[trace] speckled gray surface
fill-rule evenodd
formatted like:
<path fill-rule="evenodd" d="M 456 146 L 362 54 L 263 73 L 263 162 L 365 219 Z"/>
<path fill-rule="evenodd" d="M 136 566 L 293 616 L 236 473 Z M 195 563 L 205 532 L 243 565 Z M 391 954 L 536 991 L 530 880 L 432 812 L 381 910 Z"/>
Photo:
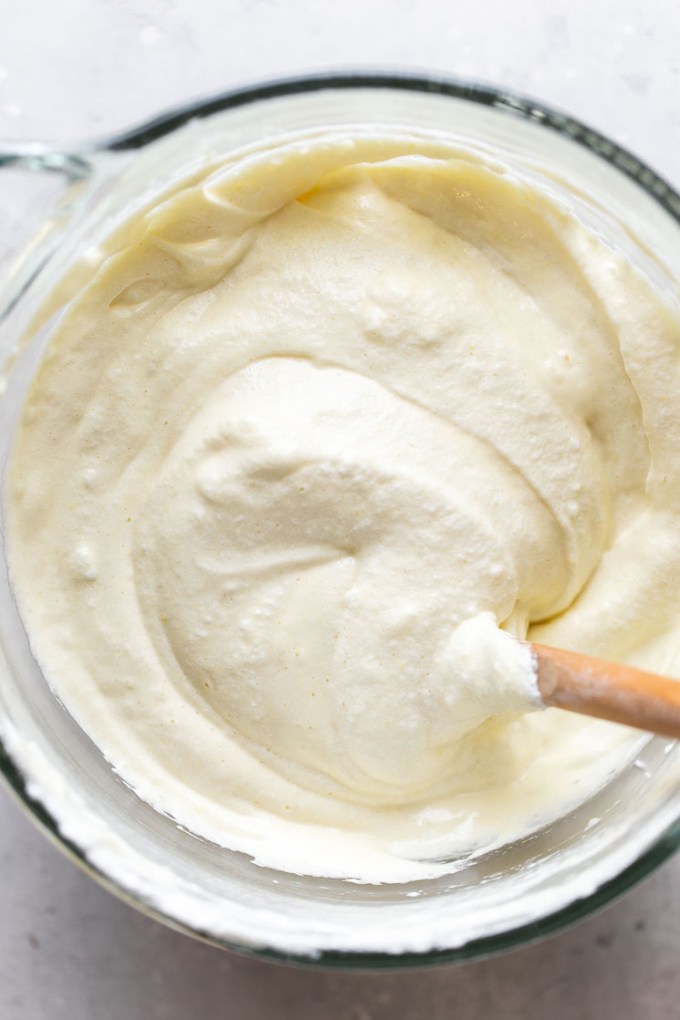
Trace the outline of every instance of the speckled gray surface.
<path fill-rule="evenodd" d="M 119 0 L 25 0 L 21 6 L 0 0 L 0 138 L 74 139 L 115 130 L 179 101 L 259 77 L 340 65 L 406 65 L 483 79 L 527 92 L 574 113 L 631 148 L 679 187 L 680 183 L 680 11 L 675 0 L 657 0 L 652 4 L 622 0 L 572 0 L 459 3 L 451 0 L 152 0 L 140 4 Z M 665 1020 L 680 1013 L 680 859 L 667 865 L 641 887 L 597 917 L 542 944 L 486 962 L 431 971 L 381 975 L 316 972 L 264 964 L 214 950 L 162 928 L 110 897 L 64 858 L 28 823 L 4 790 L 0 790 L 0 1020 L 189 1020 L 198 1017 L 249 1020 L 432 1020 L 518 1017 L 524 1020 Z M 0 176 L 0 224 L 15 222 L 6 207 L 9 193 Z"/>

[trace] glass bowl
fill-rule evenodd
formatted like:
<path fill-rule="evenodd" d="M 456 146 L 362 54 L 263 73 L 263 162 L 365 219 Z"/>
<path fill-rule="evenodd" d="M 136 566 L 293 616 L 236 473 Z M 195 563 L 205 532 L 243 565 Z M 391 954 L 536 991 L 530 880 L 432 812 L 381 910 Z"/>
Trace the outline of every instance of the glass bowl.
<path fill-rule="evenodd" d="M 680 840 L 680 751 L 662 738 L 649 739 L 634 760 L 577 810 L 519 842 L 463 862 L 454 874 L 418 883 L 378 886 L 300 877 L 258 867 L 245 855 L 224 850 L 190 834 L 140 800 L 122 781 L 52 693 L 33 657 L 12 596 L 3 552 L 0 567 L 0 770 L 28 811 L 66 852 L 114 893 L 175 928 L 218 945 L 281 960 L 341 966 L 407 966 L 469 959 L 535 940 L 593 911 L 640 879 L 676 849 Z M 5 369 L 0 407 L 3 469 L 22 398 L 60 311 L 41 307 L 58 280 L 66 299 L 86 276 L 90 256 L 131 210 L 149 203 L 172 182 L 184 180 L 209 160 L 233 159 L 284 136 L 325 131 L 400 131 L 436 136 L 504 165 L 556 196 L 608 242 L 623 250 L 666 299 L 677 304 L 680 273 L 680 197 L 639 160 L 589 128 L 540 104 L 480 85 L 407 75 L 354 73 L 319 76 L 255 85 L 176 110 L 123 135 L 58 151 L 39 144 L 0 149 L 0 165 L 16 186 L 17 171 L 37 171 L 59 185 L 61 195 L 40 218 L 38 235 L 4 273 L 0 291 L 0 342 Z"/>

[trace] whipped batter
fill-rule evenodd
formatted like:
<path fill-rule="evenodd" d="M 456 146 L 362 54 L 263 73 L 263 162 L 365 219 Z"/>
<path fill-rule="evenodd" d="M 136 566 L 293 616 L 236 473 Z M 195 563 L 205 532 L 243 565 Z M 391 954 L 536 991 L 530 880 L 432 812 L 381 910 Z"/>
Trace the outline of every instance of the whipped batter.
<path fill-rule="evenodd" d="M 550 199 L 502 171 L 422 139 L 328 137 L 289 143 L 210 170 L 130 219 L 105 246 L 88 282 L 63 315 L 30 387 L 13 446 L 6 498 L 8 548 L 14 587 L 35 655 L 58 695 L 122 775 L 145 799 L 196 833 L 287 871 L 373 881 L 403 881 L 447 872 L 459 858 L 518 838 L 588 798 L 630 755 L 640 738 L 620 727 L 539 708 L 531 655 L 514 637 L 530 638 L 678 674 L 680 664 L 680 325 L 627 262 Z"/>

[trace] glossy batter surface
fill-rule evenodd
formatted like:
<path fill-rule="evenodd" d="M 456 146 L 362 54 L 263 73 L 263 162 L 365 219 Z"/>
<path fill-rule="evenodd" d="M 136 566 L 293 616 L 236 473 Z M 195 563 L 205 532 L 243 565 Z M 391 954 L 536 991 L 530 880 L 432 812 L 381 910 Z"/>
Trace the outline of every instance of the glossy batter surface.
<path fill-rule="evenodd" d="M 60 322 L 31 388 L 14 443 L 6 500 L 12 578 L 34 652 L 58 694 L 126 780 L 146 799 L 194 831 L 273 866 L 303 873 L 393 882 L 446 872 L 457 855 L 509 842 L 587 798 L 630 754 L 636 739 L 621 728 L 537 708 L 530 660 L 500 630 L 677 674 L 680 663 L 680 326 L 626 262 L 550 200 L 501 172 L 416 140 L 343 139 L 294 143 L 214 171 L 132 219 Z"/>

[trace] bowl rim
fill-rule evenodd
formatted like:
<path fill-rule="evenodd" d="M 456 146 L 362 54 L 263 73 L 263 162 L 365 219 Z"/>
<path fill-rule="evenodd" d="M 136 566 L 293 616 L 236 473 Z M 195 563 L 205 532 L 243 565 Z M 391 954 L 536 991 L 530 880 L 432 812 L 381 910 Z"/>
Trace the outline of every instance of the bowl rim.
<path fill-rule="evenodd" d="M 462 78 L 408 71 L 358 69 L 329 71 L 263 80 L 176 106 L 130 129 L 94 140 L 72 152 L 76 160 L 89 152 L 132 153 L 185 126 L 188 122 L 259 101 L 328 90 L 385 89 L 439 95 L 495 109 L 539 125 L 562 136 L 600 158 L 633 181 L 680 225 L 680 195 L 668 182 L 627 149 L 568 114 L 509 89 Z M 457 948 L 401 953 L 322 951 L 313 956 L 235 943 L 181 922 L 118 884 L 91 862 L 77 845 L 61 832 L 56 818 L 31 791 L 30 782 L 16 765 L 0 735 L 0 776 L 34 822 L 66 855 L 113 895 L 166 926 L 209 944 L 265 960 L 314 967 L 357 969 L 406 969 L 471 961 L 534 943 L 599 911 L 646 877 L 680 848 L 680 814 L 648 848 L 616 875 L 584 897 L 533 922 L 503 932 L 473 940 Z"/>

